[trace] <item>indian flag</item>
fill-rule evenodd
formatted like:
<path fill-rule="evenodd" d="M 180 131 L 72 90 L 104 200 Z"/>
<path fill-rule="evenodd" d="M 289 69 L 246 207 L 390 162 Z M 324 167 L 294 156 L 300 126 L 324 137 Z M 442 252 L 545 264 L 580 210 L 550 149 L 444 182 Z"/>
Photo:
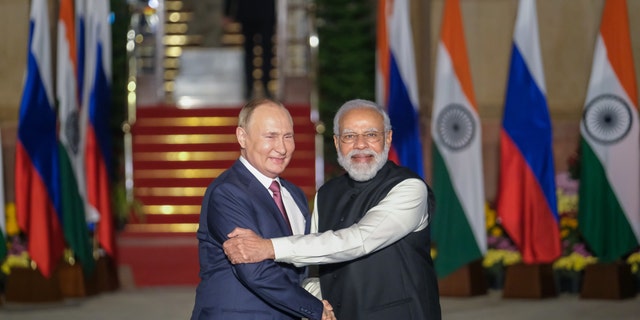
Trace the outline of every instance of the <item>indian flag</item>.
<path fill-rule="evenodd" d="M 85 273 L 89 274 L 93 272 L 95 265 L 93 257 L 93 251 L 85 216 L 86 199 L 85 192 L 84 163 L 81 132 L 79 117 L 79 97 L 77 73 L 77 54 L 73 0 L 60 0 L 59 12 L 57 47 L 57 88 L 56 92 L 59 105 L 58 112 L 60 126 L 59 130 L 60 152 L 60 173 L 63 192 L 61 197 L 62 203 L 63 228 L 65 239 L 84 269 Z"/>
<path fill-rule="evenodd" d="M 579 227 L 590 248 L 602 263 L 612 262 L 622 257 L 637 247 L 640 239 L 640 129 L 638 113 L 638 101 L 631 45 L 626 0 L 608 0 L 604 7 L 600 29 L 596 42 L 591 74 L 580 128 L 581 136 L 581 166 L 579 200 Z"/>
<path fill-rule="evenodd" d="M 438 249 L 435 265 L 438 275 L 441 279 L 472 261 L 482 258 L 487 248 L 485 230 L 483 169 L 481 143 L 481 128 L 469 68 L 459 1 L 455 0 L 446 0 L 441 35 L 437 50 L 433 114 L 431 128 L 434 145 L 432 152 L 433 162 L 432 182 L 437 205 L 433 220 L 433 237 Z"/>

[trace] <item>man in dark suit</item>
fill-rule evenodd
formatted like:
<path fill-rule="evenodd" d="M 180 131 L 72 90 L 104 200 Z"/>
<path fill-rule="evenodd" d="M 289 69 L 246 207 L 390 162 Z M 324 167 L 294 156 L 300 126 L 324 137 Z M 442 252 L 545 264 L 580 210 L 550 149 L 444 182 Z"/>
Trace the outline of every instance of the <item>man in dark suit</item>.
<path fill-rule="evenodd" d="M 225 15 L 225 20 L 223 24 L 228 24 L 229 21 L 236 21 L 240 23 L 244 40 L 243 44 L 244 52 L 245 94 L 247 98 L 256 97 L 256 92 L 254 92 L 254 80 L 260 80 L 263 88 L 263 92 L 267 98 L 271 96 L 268 86 L 271 77 L 273 53 L 273 36 L 275 32 L 276 20 L 276 7 L 275 0 L 226 0 L 224 5 Z M 261 72 L 254 77 L 254 69 L 259 69 Z M 255 45 L 261 46 L 261 53 L 256 51 Z M 261 63 L 256 63 L 256 58 L 260 58 Z"/>
<path fill-rule="evenodd" d="M 279 176 L 288 165 L 295 147 L 293 135 L 293 122 L 289 113 L 280 103 L 267 99 L 250 101 L 240 112 L 236 136 L 241 148 L 241 156 L 233 165 L 210 184 L 204 196 L 197 235 L 199 243 L 200 273 L 201 280 L 197 288 L 195 304 L 191 319 L 287 319 L 334 319 L 330 305 L 317 299 L 300 286 L 307 275 L 307 268 L 299 268 L 289 264 L 278 263 L 271 260 L 253 264 L 232 265 L 223 252 L 222 245 L 228 234 L 237 226 L 249 229 L 266 238 L 308 233 L 310 228 L 310 216 L 306 198 L 302 190 Z"/>
<path fill-rule="evenodd" d="M 261 239 L 249 230 L 238 228 L 228 235 L 231 239 L 224 243 L 223 248 L 233 263 L 248 263 L 271 259 L 278 262 L 287 262 L 299 266 L 319 264 L 319 281 L 322 297 L 332 303 L 337 319 L 362 320 L 441 320 L 441 312 L 437 279 L 430 254 L 430 222 L 434 206 L 434 196 L 429 187 L 421 177 L 407 168 L 398 166 L 387 159 L 392 140 L 392 130 L 389 118 L 384 109 L 371 101 L 352 100 L 345 103 L 334 116 L 334 142 L 340 164 L 347 173 L 327 181 L 316 193 L 312 226 L 312 234 L 268 239 Z"/>

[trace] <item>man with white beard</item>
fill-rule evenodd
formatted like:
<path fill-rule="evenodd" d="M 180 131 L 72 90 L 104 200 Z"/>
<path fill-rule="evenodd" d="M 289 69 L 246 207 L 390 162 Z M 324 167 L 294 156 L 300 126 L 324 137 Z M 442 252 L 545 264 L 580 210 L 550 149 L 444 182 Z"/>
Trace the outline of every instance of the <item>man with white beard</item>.
<path fill-rule="evenodd" d="M 236 229 L 229 235 L 230 239 L 223 244 L 225 252 L 232 263 L 253 263 L 268 259 L 300 266 L 319 264 L 319 277 L 321 296 L 333 305 L 336 318 L 354 320 L 421 319 L 441 319 L 437 280 L 430 255 L 430 222 L 434 204 L 433 195 L 426 183 L 415 173 L 388 160 L 388 154 L 392 139 L 392 132 L 389 118 L 384 109 L 371 101 L 352 100 L 345 103 L 338 111 L 334 119 L 334 142 L 338 155 L 338 161 L 347 173 L 326 182 L 316 193 L 312 225 L 312 234 L 269 239 L 262 239 L 247 229 Z"/>

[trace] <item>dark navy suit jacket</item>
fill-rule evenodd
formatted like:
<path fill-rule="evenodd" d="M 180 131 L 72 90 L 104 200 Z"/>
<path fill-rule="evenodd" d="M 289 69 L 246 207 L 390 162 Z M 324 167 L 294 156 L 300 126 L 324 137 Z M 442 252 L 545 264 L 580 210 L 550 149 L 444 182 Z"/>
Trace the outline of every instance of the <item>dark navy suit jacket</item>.
<path fill-rule="evenodd" d="M 303 317 L 320 320 L 322 312 L 322 303 L 300 286 L 307 274 L 306 268 L 297 268 L 290 264 L 282 264 L 269 260 L 258 263 L 232 265 L 223 252 L 222 245 L 228 234 L 236 227 L 248 228 L 265 238 L 289 236 L 291 232 L 269 192 L 249 171 L 238 159 L 232 167 L 215 179 L 208 187 L 203 200 L 197 237 L 199 242 L 200 282 L 197 288 L 195 304 L 191 319 L 230 319 L 234 320 L 255 319 L 299 319 Z M 284 179 L 280 179 L 281 184 L 290 192 L 305 218 L 305 233 L 309 233 L 310 217 L 307 200 L 301 189 Z"/>

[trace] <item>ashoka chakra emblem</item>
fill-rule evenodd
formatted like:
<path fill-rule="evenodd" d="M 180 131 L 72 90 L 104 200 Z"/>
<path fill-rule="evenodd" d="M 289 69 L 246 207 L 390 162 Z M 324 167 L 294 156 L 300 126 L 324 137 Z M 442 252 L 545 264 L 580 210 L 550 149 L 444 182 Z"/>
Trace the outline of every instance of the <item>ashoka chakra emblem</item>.
<path fill-rule="evenodd" d="M 476 133 L 476 125 L 473 116 L 469 110 L 460 104 L 449 104 L 439 115 L 436 124 L 436 131 L 441 144 L 451 150 L 457 151 L 465 148 L 470 144 Z"/>
<path fill-rule="evenodd" d="M 588 103 L 583 114 L 583 124 L 588 135 L 593 139 L 602 144 L 612 144 L 624 138 L 628 133 L 632 124 L 632 114 L 629 106 L 623 99 L 617 96 L 609 94 L 604 94 L 595 98 Z"/>
<path fill-rule="evenodd" d="M 65 128 L 66 129 L 65 134 L 72 152 L 75 156 L 77 154 L 79 149 L 80 139 L 79 118 L 78 111 L 74 110 L 69 114 L 67 116 Z"/>

